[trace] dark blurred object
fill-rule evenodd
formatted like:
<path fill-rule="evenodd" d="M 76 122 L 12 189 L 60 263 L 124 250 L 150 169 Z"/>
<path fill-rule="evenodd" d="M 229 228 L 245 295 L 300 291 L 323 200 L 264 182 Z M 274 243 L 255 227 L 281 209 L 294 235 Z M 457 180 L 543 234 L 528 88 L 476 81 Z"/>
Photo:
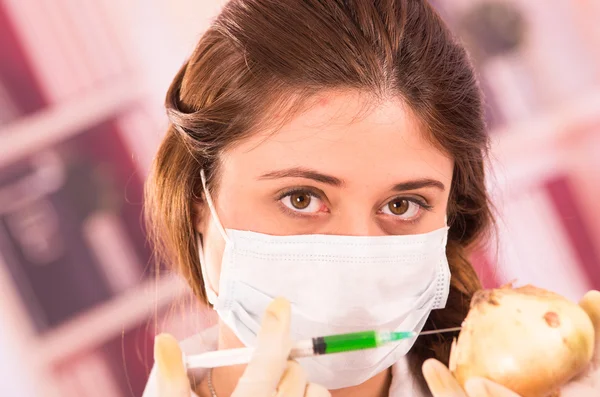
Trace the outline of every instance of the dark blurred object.
<path fill-rule="evenodd" d="M 514 4 L 503 1 L 485 1 L 475 5 L 459 19 L 459 33 L 468 46 L 471 53 L 479 64 L 490 58 L 518 50 L 524 40 L 526 24 L 522 14 Z"/>
<path fill-rule="evenodd" d="M 479 75 L 480 85 L 485 97 L 486 118 L 489 129 L 493 130 L 499 126 L 504 125 L 508 120 L 502 105 L 503 100 L 494 83 L 488 80 L 490 74 L 497 74 L 487 72 L 490 61 L 499 59 L 509 64 L 513 63 L 509 58 L 520 50 L 524 43 L 526 34 L 526 21 L 521 12 L 513 3 L 495 0 L 486 0 L 473 5 L 465 11 L 455 12 L 448 10 L 444 13 L 447 21 L 453 29 L 461 38 L 468 49 Z M 518 73 L 518 67 L 510 73 Z"/>
<path fill-rule="evenodd" d="M 32 155 L 27 159 L 0 171 L 0 250 L 23 300 L 38 331 L 43 331 L 56 326 L 77 314 L 102 302 L 139 282 L 150 256 L 140 224 L 142 192 L 141 181 L 135 174 L 135 168 L 115 126 L 109 121 L 54 147 Z"/>

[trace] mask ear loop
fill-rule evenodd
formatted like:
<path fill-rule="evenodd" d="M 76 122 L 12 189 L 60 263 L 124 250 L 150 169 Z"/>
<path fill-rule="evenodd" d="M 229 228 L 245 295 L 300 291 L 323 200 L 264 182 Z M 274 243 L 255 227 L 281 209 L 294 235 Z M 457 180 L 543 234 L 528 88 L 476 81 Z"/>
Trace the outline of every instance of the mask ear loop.
<path fill-rule="evenodd" d="M 216 209 L 212 200 L 211 196 L 207 187 L 206 179 L 204 169 L 200 170 L 200 175 L 204 193 L 209 209 L 213 218 L 219 231 L 226 243 L 230 244 L 233 242 L 229 238 L 217 214 Z"/>
<path fill-rule="evenodd" d="M 206 269 L 206 264 L 201 235 L 197 233 L 196 237 L 201 270 L 204 283 L 205 291 L 208 302 L 214 307 L 218 301 L 218 296 L 214 290 L 210 285 L 210 281 Z M 210 194 L 207 187 L 206 179 L 204 170 L 202 168 L 200 175 L 204 193 L 209 210 L 218 229 L 226 244 L 232 244 L 232 242 L 228 236 L 218 216 Z"/>
<path fill-rule="evenodd" d="M 214 306 L 216 304 L 218 296 L 210 284 L 210 281 L 206 269 L 206 264 L 203 247 L 202 240 L 202 236 L 198 233 L 196 233 L 196 240 L 197 244 L 200 263 L 201 272 L 204 284 L 204 288 L 207 299 L 210 304 Z"/>

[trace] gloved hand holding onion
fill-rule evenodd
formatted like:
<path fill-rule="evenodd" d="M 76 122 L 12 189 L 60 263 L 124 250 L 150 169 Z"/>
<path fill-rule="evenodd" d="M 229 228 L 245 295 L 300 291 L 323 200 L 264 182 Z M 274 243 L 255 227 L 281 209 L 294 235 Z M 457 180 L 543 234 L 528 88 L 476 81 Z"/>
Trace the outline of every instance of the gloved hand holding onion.
<path fill-rule="evenodd" d="M 471 308 L 458 337 L 453 344 L 450 356 L 449 371 L 441 363 L 430 360 L 424 364 L 423 371 L 434 397 L 484 397 L 551 397 L 600 397 L 600 297 L 600 291 L 590 291 L 578 305 L 557 294 L 531 286 L 516 288 L 506 286 L 498 289 L 480 291 L 473 297 Z"/>

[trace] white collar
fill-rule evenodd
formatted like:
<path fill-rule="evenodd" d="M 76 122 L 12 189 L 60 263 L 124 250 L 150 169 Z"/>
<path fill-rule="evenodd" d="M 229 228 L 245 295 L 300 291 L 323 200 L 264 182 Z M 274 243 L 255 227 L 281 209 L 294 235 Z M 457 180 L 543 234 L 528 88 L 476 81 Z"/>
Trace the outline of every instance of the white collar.
<path fill-rule="evenodd" d="M 410 373 L 406 357 L 403 357 L 403 359 L 395 363 L 392 368 L 392 382 L 389 393 L 389 397 L 419 397 L 420 393 L 418 388 L 415 384 L 414 379 Z M 195 335 L 182 341 L 180 344 L 182 351 L 187 355 L 199 354 L 204 352 L 216 350 L 218 339 L 218 327 L 214 326 L 201 333 Z M 153 367 L 144 393 L 142 397 L 158 397 L 157 382 L 155 372 L 155 368 Z M 189 373 L 197 382 L 201 381 L 207 374 L 207 369 L 196 369 Z M 193 392 L 191 397 L 198 397 Z"/>

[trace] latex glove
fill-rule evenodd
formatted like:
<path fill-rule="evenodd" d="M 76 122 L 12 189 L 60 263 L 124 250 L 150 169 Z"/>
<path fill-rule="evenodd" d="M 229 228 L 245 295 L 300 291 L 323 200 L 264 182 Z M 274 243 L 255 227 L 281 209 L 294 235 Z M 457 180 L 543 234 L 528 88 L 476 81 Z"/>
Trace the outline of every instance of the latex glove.
<path fill-rule="evenodd" d="M 434 359 L 428 359 L 423 365 L 423 373 L 433 397 L 521 397 L 508 389 L 496 383 L 483 378 L 472 378 L 467 381 L 465 385 L 465 391 L 463 389 L 446 366 L 440 362 Z"/>
<path fill-rule="evenodd" d="M 247 366 L 231 397 L 271 397 L 275 396 L 298 397 L 322 397 L 331 396 L 327 389 L 321 386 L 307 382 L 306 374 L 298 363 L 288 359 L 292 344 L 290 337 L 290 305 L 285 299 L 277 298 L 267 308 L 258 337 L 257 348 L 251 361 Z M 181 351 L 175 339 L 168 335 L 161 335 L 156 338 L 155 351 L 155 358 L 158 367 L 159 397 L 189 397 L 191 393 L 189 381 L 184 368 Z"/>
<path fill-rule="evenodd" d="M 155 337 L 154 352 L 154 357 L 157 370 L 158 396 L 163 397 L 188 397 L 192 396 L 192 391 L 183 360 L 182 352 L 176 339 L 172 336 L 168 334 L 162 334 Z"/>
<path fill-rule="evenodd" d="M 521 397 L 508 389 L 498 384 L 482 378 L 472 378 L 467 381 L 463 390 L 447 368 L 437 360 L 430 359 L 423 364 L 423 373 L 433 397 Z M 594 354 L 590 366 L 580 375 L 565 385 L 560 392 L 560 397 L 600 397 L 600 291 L 589 291 L 579 303 L 592 320 L 595 331 L 595 345 Z"/>
<path fill-rule="evenodd" d="M 305 372 L 297 362 L 288 359 L 292 345 L 290 334 L 290 327 L 291 309 L 288 301 L 278 297 L 267 308 L 258 337 L 257 349 L 240 380 L 231 397 L 271 397 L 275 395 L 289 397 L 319 397 L 330 396 L 329 391 L 322 386 L 307 382 L 307 378 Z"/>

